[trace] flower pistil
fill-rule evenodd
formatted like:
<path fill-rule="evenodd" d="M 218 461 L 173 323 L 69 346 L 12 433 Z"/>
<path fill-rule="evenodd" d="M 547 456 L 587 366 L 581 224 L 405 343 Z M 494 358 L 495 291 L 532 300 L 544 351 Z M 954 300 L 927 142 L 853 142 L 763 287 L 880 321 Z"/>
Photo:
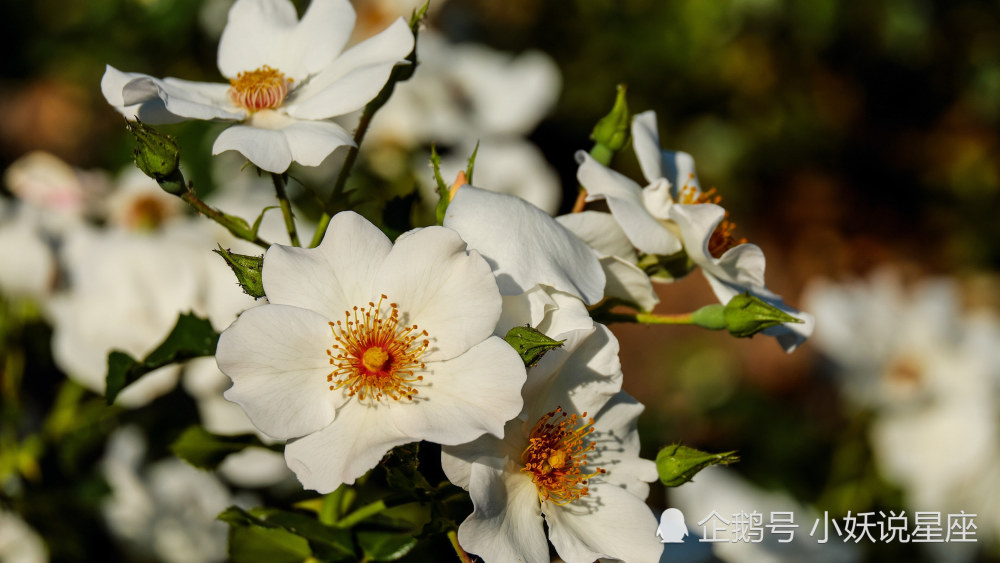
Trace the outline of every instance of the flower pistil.
<path fill-rule="evenodd" d="M 566 413 L 560 407 L 547 413 L 537 422 L 529 436 L 529 444 L 522 454 L 523 467 L 521 471 L 530 474 L 537 488 L 540 502 L 548 500 L 558 505 L 564 505 L 589 494 L 588 480 L 597 475 L 605 473 L 605 469 L 597 468 L 591 473 L 585 473 L 587 454 L 595 446 L 585 438 L 594 431 L 594 418 L 585 419 L 586 413 L 581 416 Z"/>

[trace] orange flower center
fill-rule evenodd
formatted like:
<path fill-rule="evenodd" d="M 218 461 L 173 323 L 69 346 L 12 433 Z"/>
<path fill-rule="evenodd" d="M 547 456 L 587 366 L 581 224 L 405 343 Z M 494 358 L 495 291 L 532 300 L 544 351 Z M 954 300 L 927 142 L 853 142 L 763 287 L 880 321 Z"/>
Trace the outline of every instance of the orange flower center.
<path fill-rule="evenodd" d="M 283 73 L 266 65 L 254 70 L 239 73 L 236 78 L 230 80 L 229 98 L 234 104 L 253 112 L 264 109 L 271 109 L 279 107 L 286 98 L 293 80 L 285 77 Z"/>
<path fill-rule="evenodd" d="M 569 415 L 560 407 L 543 416 L 535 425 L 529 437 L 529 444 L 522 454 L 523 467 L 521 471 L 530 474 L 537 488 L 540 502 L 549 500 L 559 505 L 563 505 L 587 495 L 589 491 L 587 484 L 589 479 L 606 471 L 599 468 L 590 473 L 585 473 L 587 453 L 594 448 L 594 444 L 585 440 L 586 436 L 593 432 L 594 418 L 584 420 L 586 413 L 581 416 L 575 414 Z"/>
<path fill-rule="evenodd" d="M 360 400 L 372 399 L 378 403 L 385 397 L 397 400 L 404 398 L 411 400 L 419 391 L 412 385 L 424 378 L 415 372 L 426 369 L 420 358 L 429 346 L 428 333 L 414 325 L 400 327 L 398 305 L 390 302 L 388 312 L 383 312 L 383 304 L 387 297 L 383 294 L 377 303 L 369 301 L 368 308 L 354 307 L 352 311 L 345 311 L 345 321 L 329 322 L 336 343 L 326 352 L 334 369 L 327 377 L 331 390 L 347 389 L 349 396 L 358 396 Z"/>
<path fill-rule="evenodd" d="M 736 238 L 733 234 L 736 227 L 735 223 L 729 220 L 729 212 L 726 211 L 723 219 L 712 233 L 708 246 L 710 255 L 718 259 L 729 249 L 747 242 L 745 237 Z M 710 203 L 721 205 L 722 197 L 717 194 L 714 187 L 705 192 L 701 192 L 689 181 L 693 179 L 693 173 L 679 190 L 678 203 L 687 204 L 695 204 Z"/>

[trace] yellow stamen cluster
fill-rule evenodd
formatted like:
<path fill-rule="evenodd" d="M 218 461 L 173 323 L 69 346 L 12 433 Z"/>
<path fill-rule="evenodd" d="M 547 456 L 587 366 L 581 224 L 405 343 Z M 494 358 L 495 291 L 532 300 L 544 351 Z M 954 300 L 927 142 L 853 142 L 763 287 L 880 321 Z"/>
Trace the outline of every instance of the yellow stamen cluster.
<path fill-rule="evenodd" d="M 285 77 L 283 73 L 266 65 L 255 70 L 241 72 L 234 78 L 230 80 L 229 98 L 236 105 L 252 112 L 264 109 L 273 109 L 279 107 L 286 98 L 293 80 Z"/>
<path fill-rule="evenodd" d="M 726 211 L 723 219 L 712 233 L 708 246 L 710 255 L 716 258 L 720 257 L 729 249 L 747 242 L 745 237 L 736 238 L 733 234 L 736 227 L 735 223 L 729 220 L 729 212 Z M 690 182 L 695 177 L 692 173 L 679 191 L 678 203 L 691 204 L 711 203 L 721 205 L 722 197 L 716 193 L 716 189 L 712 188 L 705 192 L 700 191 Z"/>
<path fill-rule="evenodd" d="M 368 308 L 354 306 L 353 311 L 345 311 L 345 321 L 329 322 L 336 343 L 326 352 L 334 369 L 326 379 L 331 383 L 330 390 L 338 390 L 346 387 L 349 396 L 358 396 L 360 400 L 371 399 L 379 403 L 384 396 L 397 401 L 404 397 L 410 401 L 419 391 L 412 385 L 424 378 L 415 372 L 426 369 L 420 358 L 429 346 L 428 333 L 419 329 L 417 325 L 399 327 L 399 312 L 397 303 L 389 303 L 389 311 L 383 314 L 383 304 L 387 297 L 382 294 L 378 302 L 369 302 Z"/>
<path fill-rule="evenodd" d="M 529 444 L 522 454 L 522 471 L 531 475 L 538 491 L 539 500 L 543 502 L 547 500 L 559 505 L 564 505 L 587 495 L 589 491 L 587 484 L 590 478 L 606 472 L 598 467 L 592 473 L 585 473 L 587 453 L 594 448 L 594 444 L 585 440 L 593 431 L 594 418 L 584 419 L 588 413 L 569 415 L 559 407 L 543 416 L 535 425 L 529 437 Z"/>

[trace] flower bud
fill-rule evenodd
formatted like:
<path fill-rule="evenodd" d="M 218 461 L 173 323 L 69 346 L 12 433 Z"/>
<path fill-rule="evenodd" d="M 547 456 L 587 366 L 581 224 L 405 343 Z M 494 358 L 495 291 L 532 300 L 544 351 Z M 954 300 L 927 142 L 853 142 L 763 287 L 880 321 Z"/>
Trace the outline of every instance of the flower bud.
<path fill-rule="evenodd" d="M 504 338 L 519 354 L 526 367 L 533 367 L 550 350 L 561 347 L 564 341 L 562 340 L 557 341 L 529 326 L 519 326 L 510 329 Z"/>
<path fill-rule="evenodd" d="M 689 481 L 701 470 L 712 465 L 727 465 L 739 461 L 735 451 L 718 454 L 704 452 L 679 444 L 663 447 L 658 453 L 655 461 L 659 478 L 663 484 L 669 487 L 679 486 Z"/>
<path fill-rule="evenodd" d="M 221 246 L 217 249 L 212 250 L 223 258 L 233 271 L 239 284 L 246 294 L 257 300 L 265 296 L 262 280 L 262 270 L 263 256 L 250 256 L 233 253 Z"/>
<path fill-rule="evenodd" d="M 749 337 L 765 329 L 784 323 L 801 323 L 802 321 L 765 302 L 759 298 L 748 293 L 735 296 L 726 304 L 724 314 L 727 330 L 736 337 Z"/>
<path fill-rule="evenodd" d="M 127 127 L 137 141 L 137 146 L 133 152 L 136 165 L 146 175 L 156 180 L 165 191 L 174 195 L 181 195 L 186 189 L 185 182 L 179 170 L 179 147 L 173 138 L 156 130 L 140 121 L 127 121 Z"/>
<path fill-rule="evenodd" d="M 602 118 L 593 129 L 591 137 L 595 144 L 590 153 L 593 158 L 604 165 L 608 165 L 614 152 L 621 150 L 626 144 L 629 138 L 630 117 L 625 96 L 627 88 L 623 85 L 618 85 L 616 98 L 611 112 Z"/>

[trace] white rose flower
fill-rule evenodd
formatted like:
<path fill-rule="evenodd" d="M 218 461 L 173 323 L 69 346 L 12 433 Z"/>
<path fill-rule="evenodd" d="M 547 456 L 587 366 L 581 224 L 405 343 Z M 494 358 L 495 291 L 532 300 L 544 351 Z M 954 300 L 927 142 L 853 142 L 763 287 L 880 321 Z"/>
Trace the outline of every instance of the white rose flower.
<path fill-rule="evenodd" d="M 355 13 L 348 0 L 314 0 L 300 21 L 295 8 L 289 0 L 238 0 L 229 11 L 229 19 L 219 43 L 218 67 L 230 84 L 203 83 L 171 78 L 160 79 L 137 73 L 124 73 L 108 65 L 101 84 L 106 100 L 128 119 L 139 119 L 152 123 L 168 123 L 192 119 L 231 121 L 240 123 L 221 132 L 213 147 L 213 154 L 235 149 L 261 169 L 276 173 L 284 172 L 293 161 L 316 167 L 337 147 L 354 144 L 350 134 L 330 119 L 360 109 L 382 90 L 394 65 L 403 61 L 413 48 L 413 36 L 402 17 L 377 36 L 344 51 L 354 25 Z"/>
<path fill-rule="evenodd" d="M 273 245 L 264 257 L 263 281 L 269 304 L 248 310 L 220 337 L 217 353 L 219 366 L 234 382 L 224 396 L 241 405 L 261 432 L 278 439 L 294 439 L 285 448 L 286 461 L 305 487 L 325 493 L 354 480 L 373 467 L 391 447 L 423 439 L 451 445 L 467 442 L 486 433 L 501 436 L 505 422 L 517 415 L 522 406 L 520 391 L 525 378 L 523 364 L 513 348 L 492 334 L 500 314 L 501 298 L 488 264 L 450 229 L 430 227 L 403 234 L 394 245 L 376 227 L 353 212 L 335 215 L 322 244 L 313 250 Z"/>

